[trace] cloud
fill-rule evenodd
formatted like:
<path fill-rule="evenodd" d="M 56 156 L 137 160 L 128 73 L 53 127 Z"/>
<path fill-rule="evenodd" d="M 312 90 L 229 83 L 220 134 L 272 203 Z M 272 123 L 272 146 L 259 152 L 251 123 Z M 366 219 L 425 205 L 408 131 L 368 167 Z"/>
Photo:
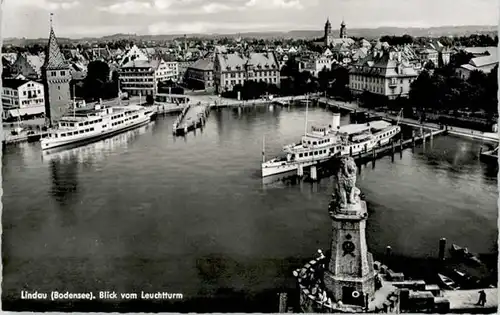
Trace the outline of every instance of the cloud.
<path fill-rule="evenodd" d="M 230 11 L 236 9 L 238 9 L 225 4 L 219 3 L 210 3 L 203 6 L 202 9 L 204 13 L 214 13 Z"/>
<path fill-rule="evenodd" d="M 156 15 L 193 14 L 197 15 L 202 14 L 212 14 L 231 11 L 240 12 L 250 10 L 287 9 L 301 9 L 305 7 L 299 0 L 221 0 L 214 2 L 203 0 L 125 0 L 127 1 L 118 2 L 107 5 L 98 6 L 99 11 L 120 15 L 138 14 L 143 15 Z M 316 0 L 309 0 L 316 4 Z"/>
<path fill-rule="evenodd" d="M 233 23 L 225 22 L 216 23 L 210 22 L 189 22 L 175 23 L 161 22 L 153 24 L 148 27 L 148 32 L 153 35 L 158 34 L 182 34 L 205 33 L 222 33 L 228 31 L 254 31 L 273 30 L 286 29 L 292 25 L 287 24 L 277 23 L 243 23 L 237 22 Z"/>
<path fill-rule="evenodd" d="M 304 7 L 300 0 L 248 0 L 245 4 L 245 6 L 249 8 L 268 9 L 282 8 L 299 9 L 303 9 Z"/>
<path fill-rule="evenodd" d="M 144 1 L 127 0 L 127 1 L 115 3 L 108 6 L 99 6 L 97 10 L 107 12 L 114 14 L 125 14 L 123 15 L 132 14 L 143 14 L 151 11 L 156 4 L 149 1 L 146 2 Z M 163 6 L 167 7 L 169 3 L 166 1 L 154 1 Z"/>
<path fill-rule="evenodd" d="M 80 5 L 80 2 L 76 0 L 14 0 L 10 1 L 13 6 L 15 1 L 15 6 L 32 8 L 41 9 L 49 11 L 62 10 L 68 10 L 76 7 Z M 7 5 L 9 2 L 7 0 Z"/>

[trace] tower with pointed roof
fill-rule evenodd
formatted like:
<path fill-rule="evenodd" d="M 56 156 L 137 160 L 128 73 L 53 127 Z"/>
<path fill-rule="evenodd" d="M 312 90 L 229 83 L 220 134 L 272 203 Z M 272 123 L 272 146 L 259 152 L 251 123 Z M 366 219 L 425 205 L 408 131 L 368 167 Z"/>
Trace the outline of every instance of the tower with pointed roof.
<path fill-rule="evenodd" d="M 339 35 L 341 39 L 343 39 L 347 38 L 347 34 L 346 25 L 344 21 L 344 20 L 343 18 L 340 29 L 340 33 Z"/>
<path fill-rule="evenodd" d="M 52 126 L 56 122 L 64 115 L 66 114 L 71 107 L 70 84 L 71 77 L 69 64 L 66 61 L 58 45 L 52 24 L 52 18 L 51 18 L 49 39 L 44 63 L 42 67 L 42 75 L 45 92 L 45 106 L 47 123 Z"/>
<path fill-rule="evenodd" d="M 324 27 L 324 45 L 328 47 L 331 43 L 332 33 L 332 29 L 331 24 L 329 20 L 329 18 L 328 17 Z"/>

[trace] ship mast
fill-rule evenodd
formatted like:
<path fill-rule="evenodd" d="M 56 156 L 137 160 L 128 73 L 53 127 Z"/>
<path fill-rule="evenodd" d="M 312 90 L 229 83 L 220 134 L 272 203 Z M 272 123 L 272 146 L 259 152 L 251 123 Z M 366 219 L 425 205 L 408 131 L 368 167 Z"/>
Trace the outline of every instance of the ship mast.
<path fill-rule="evenodd" d="M 75 118 L 76 104 L 76 98 L 75 89 L 75 85 L 73 85 L 73 118 Z"/>
<path fill-rule="evenodd" d="M 262 161 L 264 164 L 265 160 L 265 134 L 263 137 L 263 141 L 262 156 Z"/>
<path fill-rule="evenodd" d="M 304 135 L 307 135 L 307 127 L 308 111 L 308 105 L 309 101 L 308 98 L 308 94 L 306 94 L 306 107 L 305 122 L 305 130 Z"/>

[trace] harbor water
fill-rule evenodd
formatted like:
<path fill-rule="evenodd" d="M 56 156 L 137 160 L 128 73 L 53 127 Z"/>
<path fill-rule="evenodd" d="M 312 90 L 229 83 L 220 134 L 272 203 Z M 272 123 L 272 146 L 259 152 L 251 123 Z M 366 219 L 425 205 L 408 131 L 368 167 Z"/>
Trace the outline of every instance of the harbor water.
<path fill-rule="evenodd" d="M 3 186 L 3 276 L 2 299 L 6 309 L 21 310 L 27 302 L 20 299 L 20 291 L 96 292 L 101 291 L 183 293 L 183 300 L 150 303 L 155 310 L 184 311 L 277 311 L 277 292 L 295 287 L 292 270 L 314 255 L 318 248 L 329 249 L 331 223 L 327 209 L 333 187 L 332 178 L 324 178 L 318 183 L 292 183 L 285 181 L 264 185 L 260 176 L 263 137 L 268 158 L 281 152 L 283 145 L 298 141 L 304 132 L 305 108 L 259 107 L 213 110 L 203 129 L 176 138 L 171 131 L 175 116 L 161 117 L 147 126 L 82 147 L 42 154 L 38 143 L 25 143 L 6 147 L 3 152 L 2 172 Z M 479 161 L 480 142 L 449 136 L 437 136 L 432 141 L 396 154 L 393 161 L 390 156 L 362 166 L 357 185 L 365 195 L 369 209 L 367 240 L 369 248 L 376 258 L 381 257 L 389 244 L 394 253 L 411 261 L 437 256 L 439 239 L 445 237 L 449 242 L 468 247 L 470 251 L 482 254 L 496 254 L 497 232 L 497 167 Z M 83 311 L 90 305 L 116 310 L 135 301 L 114 300 L 74 303 Z M 331 123 L 331 113 L 326 109 L 311 107 L 308 112 L 309 124 Z M 348 116 L 342 116 L 342 125 L 349 122 Z M 60 302 L 61 307 L 68 306 L 68 302 Z"/>

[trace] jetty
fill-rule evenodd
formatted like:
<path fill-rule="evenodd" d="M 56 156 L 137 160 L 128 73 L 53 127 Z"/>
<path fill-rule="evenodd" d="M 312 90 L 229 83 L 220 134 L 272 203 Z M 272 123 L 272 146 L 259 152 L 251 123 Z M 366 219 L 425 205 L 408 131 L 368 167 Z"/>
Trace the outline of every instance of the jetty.
<path fill-rule="evenodd" d="M 199 103 L 195 105 L 189 104 L 183 108 L 181 112 L 175 121 L 173 125 L 173 133 L 176 135 L 185 135 L 190 131 L 203 126 L 206 122 L 210 109 L 209 105 Z"/>
<path fill-rule="evenodd" d="M 320 104 L 324 104 L 329 108 L 335 108 L 353 112 L 365 112 L 374 116 L 378 116 L 382 119 L 391 122 L 399 121 L 399 123 L 408 126 L 436 130 L 440 130 L 444 128 L 448 134 L 487 142 L 498 143 L 499 141 L 499 137 L 497 133 L 476 131 L 474 130 L 464 128 L 448 126 L 440 126 L 439 124 L 427 122 L 422 123 L 422 122 L 409 118 L 401 117 L 398 120 L 398 117 L 384 112 L 379 112 L 361 107 L 355 103 L 351 103 L 320 97 L 318 100 Z"/>
<path fill-rule="evenodd" d="M 433 141 L 434 137 L 446 134 L 446 130 L 442 129 L 438 130 L 431 129 L 427 130 L 423 129 L 419 133 L 414 130 L 410 139 L 403 139 L 401 132 L 399 139 L 393 138 L 387 145 L 379 146 L 375 146 L 371 149 L 354 154 L 351 151 L 349 155 L 353 158 L 358 165 L 367 164 L 365 163 L 372 162 L 375 166 L 375 161 L 386 156 L 391 156 L 394 161 L 397 151 L 401 157 L 404 150 L 411 148 L 413 151 L 417 145 Z M 314 182 L 331 175 L 332 167 L 332 163 L 336 160 L 336 156 L 331 159 L 318 164 L 303 168 L 298 166 L 296 176 L 305 180 Z M 266 181 L 263 183 L 270 183 L 295 175 L 287 175 L 287 177 L 277 177 Z"/>

